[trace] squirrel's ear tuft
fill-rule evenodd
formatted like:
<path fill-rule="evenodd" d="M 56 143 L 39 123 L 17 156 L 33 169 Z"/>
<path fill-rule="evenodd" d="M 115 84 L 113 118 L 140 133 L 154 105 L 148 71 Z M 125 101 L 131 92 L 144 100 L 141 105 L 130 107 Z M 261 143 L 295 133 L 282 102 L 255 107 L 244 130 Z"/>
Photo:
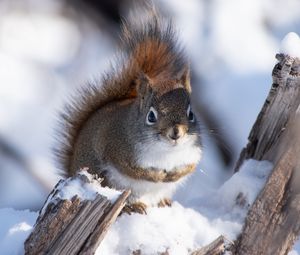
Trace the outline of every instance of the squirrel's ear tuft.
<path fill-rule="evenodd" d="M 141 73 L 137 78 L 136 85 L 136 89 L 138 97 L 142 98 L 143 99 L 147 96 L 151 95 L 153 92 L 151 85 L 151 81 L 149 77 L 144 73 Z"/>
<path fill-rule="evenodd" d="M 149 77 L 146 74 L 142 73 L 137 77 L 136 84 L 136 88 L 137 96 L 139 99 L 139 106 L 141 112 L 143 108 L 150 103 L 153 95 L 153 90 L 151 86 L 151 81 Z"/>
<path fill-rule="evenodd" d="M 191 93 L 192 88 L 191 90 L 190 75 L 190 70 L 189 66 L 186 66 L 186 67 L 181 75 L 181 77 L 179 77 L 178 82 L 183 85 L 186 90 L 190 93 Z"/>

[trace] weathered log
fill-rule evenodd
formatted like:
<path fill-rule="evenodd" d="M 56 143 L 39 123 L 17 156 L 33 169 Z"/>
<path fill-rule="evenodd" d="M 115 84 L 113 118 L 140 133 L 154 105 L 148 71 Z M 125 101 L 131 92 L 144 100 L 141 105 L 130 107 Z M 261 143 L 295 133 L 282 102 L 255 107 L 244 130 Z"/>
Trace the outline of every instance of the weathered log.
<path fill-rule="evenodd" d="M 262 255 L 277 254 L 275 255 L 287 254 L 292 247 L 293 243 L 300 233 L 300 194 L 295 188 L 295 181 L 294 177 L 299 167 L 300 138 L 298 116 L 300 100 L 300 60 L 280 54 L 276 56 L 279 62 L 274 68 L 273 73 L 273 85 L 268 97 L 251 131 L 247 147 L 243 149 L 236 167 L 237 172 L 245 159 L 269 160 L 275 165 L 263 189 L 250 209 L 248 213 L 242 233 L 236 242 L 233 248 L 233 253 L 246 255 L 258 254 Z"/>
<path fill-rule="evenodd" d="M 248 144 L 242 151 L 236 166 L 235 171 L 238 171 L 245 159 L 268 160 L 275 163 L 277 159 L 279 146 L 278 145 L 279 139 L 285 132 L 288 122 L 294 118 L 300 102 L 300 59 L 294 58 L 281 54 L 277 54 L 276 57 L 279 61 L 275 66 L 272 73 L 273 83 L 271 89 L 262 109 L 257 118 L 248 138 Z"/>
<path fill-rule="evenodd" d="M 298 155 L 294 153 L 300 151 L 293 148 L 290 148 L 282 157 L 276 165 L 264 188 L 257 198 L 249 211 L 244 227 L 243 232 L 236 245 L 236 254 L 287 254 L 291 248 L 300 231 L 300 195 L 292 193 L 290 185 L 295 166 L 298 167 Z"/>
<path fill-rule="evenodd" d="M 190 253 L 190 255 L 219 255 L 224 253 L 225 249 L 226 241 L 225 237 L 221 235 L 211 243 L 205 246 Z M 140 249 L 132 252 L 132 255 L 143 255 L 143 253 Z M 171 255 L 168 250 L 167 248 L 165 252 L 157 252 L 158 255 Z"/>
<path fill-rule="evenodd" d="M 131 191 L 124 191 L 117 199 L 113 204 L 109 199 L 96 192 L 94 199 L 83 199 L 76 195 L 69 199 L 62 199 L 59 195 L 65 187 L 65 184 L 73 180 L 78 180 L 82 187 L 92 182 L 97 182 L 98 180 L 88 178 L 86 175 L 79 174 L 69 179 L 60 181 L 49 196 L 43 208 L 42 209 L 32 232 L 25 242 L 25 254 L 94 254 L 109 227 L 115 220 L 124 206 L 126 200 Z"/>
<path fill-rule="evenodd" d="M 191 255 L 219 255 L 224 253 L 225 249 L 225 240 L 224 236 L 219 236 L 218 238 L 211 243 L 206 246 L 203 247 L 191 253 Z"/>
<path fill-rule="evenodd" d="M 88 254 L 86 255 L 94 254 L 96 250 L 100 244 L 112 223 L 114 223 L 117 217 L 120 213 L 125 204 L 125 202 L 130 193 L 131 192 L 127 190 L 122 193 L 122 194 L 112 206 L 112 207 L 108 209 L 106 214 L 104 218 L 103 216 L 98 222 L 99 224 L 100 225 L 95 228 L 93 232 L 87 240 L 81 250 L 81 254 Z"/>

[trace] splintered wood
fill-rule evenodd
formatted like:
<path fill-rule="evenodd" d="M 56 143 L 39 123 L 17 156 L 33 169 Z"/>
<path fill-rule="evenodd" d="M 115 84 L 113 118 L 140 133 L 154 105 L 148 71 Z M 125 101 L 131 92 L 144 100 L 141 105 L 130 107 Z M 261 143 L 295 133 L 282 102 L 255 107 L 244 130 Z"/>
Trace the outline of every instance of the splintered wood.
<path fill-rule="evenodd" d="M 279 63 L 275 65 L 272 73 L 273 83 L 271 89 L 262 109 L 257 118 L 248 138 L 248 144 L 242 151 L 235 170 L 237 171 L 245 159 L 268 160 L 275 163 L 277 159 L 279 146 L 279 142 L 284 142 L 278 138 L 281 138 L 286 132 L 286 128 L 288 127 L 288 123 L 294 119 L 300 102 L 300 59 L 290 57 L 282 54 L 277 54 L 276 57 L 278 59 Z"/>
<path fill-rule="evenodd" d="M 203 247 L 198 250 L 195 251 L 190 254 L 192 255 L 216 255 L 223 254 L 223 253 L 225 250 L 225 238 L 222 236 L 218 237 L 218 238 L 208 245 Z"/>
<path fill-rule="evenodd" d="M 300 91 L 300 60 L 280 54 L 276 56 L 279 62 L 274 68 L 273 73 L 273 85 L 268 97 L 251 131 L 247 147 L 243 149 L 236 167 L 237 172 L 244 160 L 250 158 L 260 160 L 266 159 L 274 163 L 274 168 L 265 186 L 250 209 L 242 232 L 233 249 L 234 254 L 252 255 L 254 254 L 265 255 L 274 254 L 279 255 L 288 253 L 300 232 L 300 194 L 299 189 L 295 188 L 300 184 L 294 179 L 300 169 L 299 164 L 300 132 L 299 117 Z"/>
<path fill-rule="evenodd" d="M 96 250 L 106 233 L 109 227 L 116 219 L 125 204 L 125 202 L 131 191 L 125 191 L 117 198 L 116 202 L 113 203 L 104 196 L 97 194 L 94 200 L 84 200 L 77 196 L 72 197 L 70 200 L 57 198 L 57 194 L 63 187 L 64 181 L 60 181 L 49 196 L 46 203 L 41 211 L 36 223 L 33 231 L 25 242 L 25 254 L 94 254 Z M 88 184 L 90 180 L 83 175 L 77 175 L 71 179 L 77 178 Z"/>

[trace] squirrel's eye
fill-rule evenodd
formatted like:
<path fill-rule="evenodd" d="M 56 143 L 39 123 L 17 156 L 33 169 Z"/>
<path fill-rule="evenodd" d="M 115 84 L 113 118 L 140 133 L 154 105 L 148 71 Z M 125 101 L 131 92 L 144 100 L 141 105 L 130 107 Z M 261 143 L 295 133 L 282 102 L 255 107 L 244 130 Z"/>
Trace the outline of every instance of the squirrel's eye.
<path fill-rule="evenodd" d="M 195 120 L 194 114 L 191 109 L 190 105 L 189 104 L 187 111 L 187 115 L 188 119 L 190 122 L 194 122 Z"/>
<path fill-rule="evenodd" d="M 146 119 L 146 123 L 149 125 L 154 125 L 152 124 L 156 123 L 157 119 L 157 111 L 152 107 L 150 107 L 150 109 L 147 115 Z"/>

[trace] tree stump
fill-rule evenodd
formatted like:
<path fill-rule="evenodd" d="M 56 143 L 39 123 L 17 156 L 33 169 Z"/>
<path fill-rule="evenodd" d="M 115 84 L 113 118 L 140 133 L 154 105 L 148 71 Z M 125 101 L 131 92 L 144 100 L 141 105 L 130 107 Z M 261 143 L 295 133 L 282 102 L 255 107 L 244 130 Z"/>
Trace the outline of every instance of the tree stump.
<path fill-rule="evenodd" d="M 267 182 L 249 211 L 246 220 L 242 233 L 233 248 L 233 253 L 237 254 L 250 255 L 257 254 L 262 255 L 277 254 L 275 255 L 287 254 L 292 247 L 295 240 L 298 236 L 300 232 L 300 193 L 297 187 L 299 166 L 300 130 L 299 120 L 300 88 L 300 60 L 278 53 L 277 58 L 280 62 L 274 67 L 273 74 L 273 84 L 271 90 L 259 115 L 250 133 L 248 145 L 242 151 L 235 170 L 238 171 L 243 161 L 250 158 L 258 160 L 268 160 L 274 163 L 274 167 L 272 172 L 269 177 Z"/>
<path fill-rule="evenodd" d="M 125 202 L 131 191 L 126 191 L 114 194 L 117 197 L 111 200 L 99 193 L 91 191 L 91 185 L 100 187 L 100 180 L 86 172 L 81 172 L 74 177 L 59 182 L 49 196 L 46 202 L 40 212 L 39 216 L 32 232 L 25 242 L 25 254 L 94 254 L 99 245 L 106 233 L 109 227 L 116 219 L 125 204 Z M 88 194 L 88 198 L 75 195 L 79 186 L 86 190 L 81 191 L 78 193 Z M 64 198 L 64 193 L 71 194 L 71 198 Z M 78 184 L 76 187 L 76 181 Z"/>
<path fill-rule="evenodd" d="M 282 143 L 282 135 L 286 133 L 286 129 L 289 122 L 294 120 L 300 101 L 300 60 L 283 54 L 277 54 L 276 57 L 279 62 L 275 66 L 272 73 L 273 83 L 271 89 L 262 109 L 257 118 L 248 138 L 248 144 L 242 151 L 236 166 L 235 171 L 238 171 L 245 159 L 268 160 L 275 163 L 280 155 L 278 151 L 280 142 Z"/>
<path fill-rule="evenodd" d="M 225 250 L 225 240 L 224 236 L 221 236 L 219 237 L 211 243 L 206 246 L 203 247 L 198 250 L 192 252 L 191 255 L 218 255 L 223 254 L 223 253 Z"/>

